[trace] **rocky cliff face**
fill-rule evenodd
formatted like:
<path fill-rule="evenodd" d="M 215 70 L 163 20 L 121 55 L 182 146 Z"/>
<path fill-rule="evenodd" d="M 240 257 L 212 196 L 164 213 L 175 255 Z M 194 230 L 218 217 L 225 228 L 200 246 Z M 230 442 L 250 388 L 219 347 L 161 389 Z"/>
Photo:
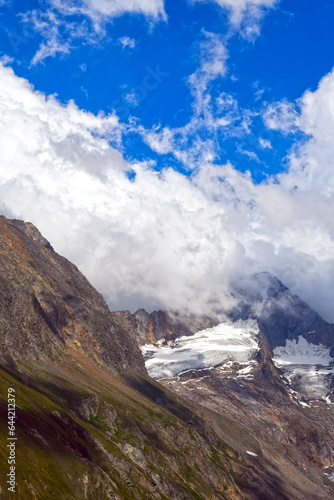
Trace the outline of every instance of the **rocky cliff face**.
<path fill-rule="evenodd" d="M 3 215 L 0 219 L 0 320 L 1 335 L 0 344 L 0 355 L 3 362 L 24 358 L 33 360 L 54 359 L 62 358 L 64 354 L 74 350 L 80 352 L 98 364 L 102 364 L 115 371 L 127 369 L 145 371 L 142 355 L 127 331 L 114 322 L 111 314 L 103 298 L 90 284 L 74 265 L 53 251 L 52 247 L 32 224 L 14 220 L 7 220 Z"/>
<path fill-rule="evenodd" d="M 155 311 L 150 314 L 143 309 L 140 309 L 133 314 L 128 311 L 117 311 L 112 313 L 114 321 L 122 327 L 128 330 L 139 346 L 147 344 L 153 344 L 163 339 L 167 341 L 173 340 L 184 335 L 189 336 L 202 329 L 209 328 L 217 324 L 218 320 L 208 316 L 187 315 L 176 312 Z"/>
<path fill-rule="evenodd" d="M 269 347 L 273 350 L 279 346 L 284 346 L 287 340 L 297 340 L 301 335 L 310 343 L 317 345 L 322 344 L 331 349 L 331 354 L 334 355 L 334 325 L 328 323 L 318 314 L 276 278 L 265 272 L 253 276 L 236 287 L 236 296 L 239 301 L 239 305 L 231 314 L 234 320 L 244 317 L 252 317 L 257 319 L 260 328 L 268 341 Z"/>

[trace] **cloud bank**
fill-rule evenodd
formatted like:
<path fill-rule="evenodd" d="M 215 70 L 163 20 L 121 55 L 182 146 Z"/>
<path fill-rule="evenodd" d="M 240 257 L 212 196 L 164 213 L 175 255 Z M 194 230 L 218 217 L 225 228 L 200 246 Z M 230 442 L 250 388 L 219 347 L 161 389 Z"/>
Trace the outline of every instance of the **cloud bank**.
<path fill-rule="evenodd" d="M 327 74 L 315 92 L 307 92 L 300 100 L 299 128 L 310 138 L 296 146 L 290 160 L 290 170 L 275 180 L 257 185 L 253 183 L 250 174 L 241 174 L 229 164 L 215 165 L 205 161 L 191 176 L 185 176 L 169 167 L 158 173 L 150 161 L 128 165 L 117 150 L 125 132 L 114 115 L 96 115 L 80 110 L 73 102 L 63 105 L 53 96 L 45 96 L 35 91 L 26 80 L 17 77 L 11 68 L 0 65 L 0 149 L 1 153 L 0 174 L 1 211 L 6 215 L 33 222 L 50 241 L 57 251 L 73 261 L 106 298 L 112 309 L 146 307 L 149 311 L 161 307 L 206 312 L 231 304 L 228 294 L 230 283 L 251 273 L 267 270 L 278 276 L 282 281 L 328 319 L 334 321 L 332 294 L 334 283 L 334 222 L 333 218 L 334 172 L 332 165 L 334 118 L 334 73 Z"/>

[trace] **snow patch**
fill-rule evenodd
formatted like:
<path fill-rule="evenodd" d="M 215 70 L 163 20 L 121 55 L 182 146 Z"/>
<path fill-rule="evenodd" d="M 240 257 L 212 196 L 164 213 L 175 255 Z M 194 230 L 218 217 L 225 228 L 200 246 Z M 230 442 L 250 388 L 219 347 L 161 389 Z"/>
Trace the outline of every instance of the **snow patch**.
<path fill-rule="evenodd" d="M 330 396 L 332 384 L 332 380 L 334 373 L 334 360 L 330 355 L 330 349 L 321 344 L 319 345 L 308 343 L 304 337 L 300 336 L 297 340 L 286 340 L 286 346 L 276 347 L 273 352 L 274 356 L 273 360 L 276 365 L 283 373 L 283 378 L 287 384 L 291 392 L 292 389 L 296 390 L 299 395 L 307 399 L 324 400 L 331 405 Z"/>
<path fill-rule="evenodd" d="M 238 370 L 237 374 L 237 378 L 243 378 L 252 379 L 254 378 L 252 374 L 253 369 L 257 363 L 255 363 L 257 362 L 253 360 L 251 361 L 242 365 L 246 365 L 244 367 Z"/>
<path fill-rule="evenodd" d="M 203 330 L 191 336 L 184 336 L 174 341 L 172 345 L 165 347 L 146 345 L 141 348 L 144 356 L 147 370 L 152 378 L 159 379 L 176 377 L 182 372 L 194 369 L 196 370 L 216 367 L 230 361 L 241 363 L 245 363 L 253 359 L 259 348 L 257 339 L 258 329 L 257 321 L 252 320 L 234 322 L 232 323 L 222 323 L 215 327 Z"/>
<path fill-rule="evenodd" d="M 252 456 L 257 457 L 258 455 L 250 451 L 246 450 L 246 452 L 247 454 Z"/>
<path fill-rule="evenodd" d="M 310 405 L 309 405 L 302 401 L 299 401 L 300 405 L 304 407 L 309 407 L 310 409 Z"/>
<path fill-rule="evenodd" d="M 306 338 L 299 336 L 298 340 L 295 339 L 286 341 L 286 347 L 278 346 L 273 350 L 274 354 L 274 362 L 279 365 L 289 364 L 312 365 L 319 365 L 328 366 L 333 360 L 330 355 L 330 349 L 322 345 L 315 345 L 307 342 Z"/>

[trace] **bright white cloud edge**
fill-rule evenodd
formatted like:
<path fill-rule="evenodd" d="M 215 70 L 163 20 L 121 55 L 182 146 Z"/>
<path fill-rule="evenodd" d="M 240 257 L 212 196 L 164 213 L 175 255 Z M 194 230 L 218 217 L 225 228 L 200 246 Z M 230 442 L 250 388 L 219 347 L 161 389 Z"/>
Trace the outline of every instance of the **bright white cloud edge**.
<path fill-rule="evenodd" d="M 300 102 L 300 128 L 313 136 L 291 156 L 290 172 L 280 176 L 279 181 L 254 185 L 249 175 L 238 172 L 229 164 L 219 166 L 204 162 L 196 173 L 189 178 L 170 168 L 158 174 L 148 162 L 128 165 L 118 151 L 109 145 L 121 142 L 123 130 L 115 116 L 94 115 L 79 109 L 73 102 L 62 106 L 53 95 L 48 97 L 35 91 L 26 80 L 17 77 L 11 68 L 0 65 L 0 149 L 1 153 L 0 188 L 2 210 L 6 215 L 32 221 L 51 242 L 56 250 L 77 264 L 99 290 L 104 294 L 112 308 L 185 308 L 198 312 L 229 303 L 229 282 L 245 274 L 267 270 L 276 275 L 327 319 L 334 320 L 332 308 L 332 292 L 334 284 L 333 217 L 334 176 L 332 167 L 334 111 L 330 105 L 334 96 L 334 74 L 330 73 L 323 79 L 315 93 L 307 92 Z M 126 173 L 131 167 L 137 176 L 130 181 Z"/>

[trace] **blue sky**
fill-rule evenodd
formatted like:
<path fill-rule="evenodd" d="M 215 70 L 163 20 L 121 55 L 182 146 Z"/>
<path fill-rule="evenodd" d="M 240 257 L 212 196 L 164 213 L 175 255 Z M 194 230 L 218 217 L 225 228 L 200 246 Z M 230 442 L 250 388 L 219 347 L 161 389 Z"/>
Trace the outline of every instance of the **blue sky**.
<path fill-rule="evenodd" d="M 52 10 L 63 23 L 57 35 L 58 53 L 36 57 L 41 46 L 51 40 L 54 26 L 50 20 L 42 30 L 33 21 L 32 11 L 40 22 L 46 22 L 46 13 L 51 11 L 48 1 L 35 1 L 27 2 L 12 0 L 2 7 L 2 23 L 1 44 L 2 54 L 13 58 L 13 66 L 17 75 L 27 78 L 36 89 L 47 94 L 57 94 L 60 101 L 65 103 L 72 98 L 79 107 L 95 113 L 102 111 L 109 113 L 116 112 L 125 124 L 134 116 L 146 130 L 158 125 L 175 129 L 185 125 L 191 120 L 193 100 L 187 79 L 199 66 L 199 45 L 204 42 L 205 32 L 218 35 L 228 51 L 226 74 L 211 81 L 210 91 L 214 97 L 223 92 L 233 95 L 240 107 L 251 112 L 249 131 L 235 131 L 229 134 L 217 133 L 214 157 L 221 162 L 230 161 L 241 171 L 250 170 L 254 179 L 258 181 L 286 167 L 284 159 L 293 139 L 283 134 L 273 134 L 265 129 L 261 115 L 267 104 L 284 99 L 295 101 L 308 89 L 315 89 L 321 77 L 332 69 L 334 61 L 330 48 L 334 40 L 333 24 L 334 6 L 329 2 L 322 3 L 290 1 L 272 2 L 273 8 L 264 10 L 261 22 L 261 32 L 246 38 L 239 27 L 231 26 L 229 11 L 213 1 L 193 3 L 185 0 L 178 2 L 170 0 L 165 2 L 165 16 L 156 19 L 139 13 L 126 13 L 101 19 L 100 33 L 95 32 L 90 18 L 82 15 L 64 15 L 56 9 Z M 133 130 L 125 139 L 124 152 L 127 158 L 143 159 L 149 157 L 157 161 L 157 169 L 171 163 L 177 169 L 184 169 L 185 165 L 175 160 L 170 154 L 159 156 L 150 150 Z M 153 72 L 158 66 L 164 75 L 152 91 L 142 86 L 149 67 Z M 212 133 L 201 129 L 187 139 L 193 141 L 197 132 L 204 141 L 212 137 Z M 254 138 L 260 136 L 272 143 L 272 148 L 263 149 Z M 86 33 L 81 37 L 78 29 L 85 29 Z M 60 52 L 66 45 L 70 46 L 65 53 Z M 188 164 L 189 171 L 197 166 Z"/>
<path fill-rule="evenodd" d="M 53 0 L 35 1 L 1 0 L 0 89 L 0 189 L 2 213 L 34 222 L 59 252 L 75 262 L 105 296 L 112 308 L 187 308 L 193 310 L 230 306 L 229 283 L 252 272 L 271 271 L 326 317 L 334 320 L 331 295 L 334 284 L 334 176 L 332 167 L 334 118 L 334 52 L 334 5 L 330 1 L 264 0 L 113 0 Z"/>

